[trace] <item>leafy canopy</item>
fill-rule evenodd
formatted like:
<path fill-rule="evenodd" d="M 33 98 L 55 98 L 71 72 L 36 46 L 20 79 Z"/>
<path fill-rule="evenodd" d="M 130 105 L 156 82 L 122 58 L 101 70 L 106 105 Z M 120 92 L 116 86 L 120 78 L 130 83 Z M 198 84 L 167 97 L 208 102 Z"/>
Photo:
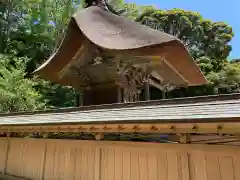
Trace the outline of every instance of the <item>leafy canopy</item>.
<path fill-rule="evenodd" d="M 1 55 L 0 56 L 0 111 L 11 112 L 31 110 L 41 109 L 43 108 L 45 104 L 41 101 L 41 97 L 42 97 L 40 93 L 34 89 L 34 84 L 35 86 L 37 82 L 34 81 L 34 79 L 28 79 L 24 77 L 25 75 L 26 64 L 28 60 L 27 58 L 17 58 L 9 56 Z"/>

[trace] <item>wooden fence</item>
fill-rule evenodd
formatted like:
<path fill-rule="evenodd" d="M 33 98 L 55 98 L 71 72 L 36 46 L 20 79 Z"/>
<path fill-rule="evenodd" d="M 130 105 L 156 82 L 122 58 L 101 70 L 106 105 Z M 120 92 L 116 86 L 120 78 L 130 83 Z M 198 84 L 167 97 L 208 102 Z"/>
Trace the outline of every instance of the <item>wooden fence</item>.
<path fill-rule="evenodd" d="M 38 139 L 24 139 L 11 138 L 7 139 L 0 139 L 0 172 L 23 177 L 35 180 L 240 180 L 240 147 L 217 146 L 209 145 L 194 145 L 172 144 L 139 143 L 137 142 L 118 142 L 96 141 L 64 140 Z"/>

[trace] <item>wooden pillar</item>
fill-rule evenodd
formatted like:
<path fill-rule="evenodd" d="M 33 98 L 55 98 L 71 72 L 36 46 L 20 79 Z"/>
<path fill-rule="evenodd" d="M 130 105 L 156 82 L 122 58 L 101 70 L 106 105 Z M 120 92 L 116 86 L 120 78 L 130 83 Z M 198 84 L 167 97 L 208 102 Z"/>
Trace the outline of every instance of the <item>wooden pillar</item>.
<path fill-rule="evenodd" d="M 117 90 L 118 102 L 119 103 L 123 102 L 122 101 L 122 88 L 118 86 Z"/>
<path fill-rule="evenodd" d="M 41 134 L 43 139 L 47 139 L 49 137 L 49 133 L 43 133 Z"/>
<path fill-rule="evenodd" d="M 180 137 L 179 142 L 183 144 L 190 143 L 191 141 L 190 134 L 179 134 L 179 139 Z"/>
<path fill-rule="evenodd" d="M 83 101 L 84 95 L 83 91 L 79 93 L 79 98 L 80 106 L 83 106 Z"/>
<path fill-rule="evenodd" d="M 162 99 L 165 99 L 166 97 L 166 92 L 164 87 L 164 90 L 162 92 Z"/>
<path fill-rule="evenodd" d="M 126 87 L 123 89 L 123 102 L 126 103 L 130 101 L 130 99 L 128 91 Z"/>
<path fill-rule="evenodd" d="M 83 97 L 84 99 L 83 95 L 83 91 L 79 91 L 78 95 L 77 93 L 76 102 L 76 107 L 83 106 Z"/>
<path fill-rule="evenodd" d="M 151 100 L 150 99 L 150 90 L 149 81 L 147 81 L 149 80 L 145 81 L 144 85 L 145 99 L 147 101 Z"/>
<path fill-rule="evenodd" d="M 103 140 L 104 138 L 104 133 L 96 133 L 95 135 L 95 139 L 98 140 Z"/>

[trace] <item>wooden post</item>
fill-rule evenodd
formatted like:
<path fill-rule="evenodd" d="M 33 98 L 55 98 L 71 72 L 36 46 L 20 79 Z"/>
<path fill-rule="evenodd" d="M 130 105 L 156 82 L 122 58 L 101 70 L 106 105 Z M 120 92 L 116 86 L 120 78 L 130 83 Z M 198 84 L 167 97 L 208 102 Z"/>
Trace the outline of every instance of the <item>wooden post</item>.
<path fill-rule="evenodd" d="M 179 139 L 180 143 L 184 144 L 189 143 L 191 142 L 190 135 L 188 134 L 182 134 L 178 135 L 180 136 L 180 141 Z"/>
<path fill-rule="evenodd" d="M 165 88 L 162 92 L 162 99 L 165 99 L 166 97 L 166 93 Z"/>
<path fill-rule="evenodd" d="M 83 106 L 83 91 L 79 91 L 78 95 L 77 93 L 76 102 L 76 107 Z"/>
<path fill-rule="evenodd" d="M 121 87 L 118 86 L 117 90 L 118 102 L 119 103 L 123 102 L 122 101 L 122 91 Z"/>
<path fill-rule="evenodd" d="M 123 90 L 123 91 L 124 96 L 123 94 L 124 103 L 130 102 L 129 101 L 129 94 L 127 89 L 126 86 Z"/>
<path fill-rule="evenodd" d="M 81 92 L 80 93 L 80 97 L 79 95 L 80 101 L 79 99 L 80 103 L 80 106 L 83 106 L 83 101 L 84 95 L 83 91 Z"/>
<path fill-rule="evenodd" d="M 103 140 L 104 138 L 104 133 L 98 133 L 96 134 L 95 135 L 95 139 L 98 140 Z"/>
<path fill-rule="evenodd" d="M 49 133 L 42 133 L 42 138 L 47 139 L 49 137 Z"/>
<path fill-rule="evenodd" d="M 79 107 L 80 105 L 80 101 L 79 103 L 80 99 L 80 95 L 78 93 L 76 96 L 76 105 L 74 106 Z"/>
<path fill-rule="evenodd" d="M 148 101 L 150 100 L 150 92 L 149 81 L 148 80 L 144 82 L 144 88 L 145 96 L 145 100 Z"/>

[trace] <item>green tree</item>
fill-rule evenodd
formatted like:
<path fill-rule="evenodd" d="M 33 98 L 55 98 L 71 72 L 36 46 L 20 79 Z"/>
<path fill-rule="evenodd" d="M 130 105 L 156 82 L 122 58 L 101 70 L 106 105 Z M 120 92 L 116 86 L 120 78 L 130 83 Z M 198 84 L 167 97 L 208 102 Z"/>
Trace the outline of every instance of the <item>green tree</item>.
<path fill-rule="evenodd" d="M 207 75 L 208 80 L 215 86 L 217 92 L 220 91 L 220 92 L 222 91 L 227 93 L 234 92 L 240 92 L 240 63 L 227 63 L 222 70 L 216 73 L 217 72 L 212 72 Z"/>
<path fill-rule="evenodd" d="M 44 108 L 45 104 L 41 99 L 42 97 L 40 93 L 34 89 L 34 85 L 35 86 L 37 82 L 36 81 L 25 78 L 25 73 L 27 58 L 15 58 L 8 56 L 0 55 L 0 111 L 3 112 L 13 112 L 30 110 L 34 110 Z"/>
<path fill-rule="evenodd" d="M 181 9 L 163 10 L 158 10 L 150 9 L 140 15 L 136 20 L 136 21 L 140 23 L 165 32 L 174 36 L 182 40 L 190 51 L 194 58 L 198 58 L 204 56 L 210 57 L 212 59 L 226 59 L 229 54 L 231 50 L 231 46 L 229 44 L 233 36 L 232 28 L 226 24 L 222 22 L 213 22 L 209 20 L 205 20 L 200 14 L 192 11 L 186 11 Z"/>
<path fill-rule="evenodd" d="M 5 32 L 4 36 L 9 40 L 2 42 L 6 45 L 1 47 L 2 51 L 0 52 L 13 53 L 18 57 L 27 56 L 31 59 L 28 65 L 27 71 L 32 72 L 36 67 L 40 63 L 51 55 L 58 47 L 64 36 L 64 32 L 70 19 L 73 14 L 78 8 L 80 2 L 74 1 L 58 0 L 54 1 L 50 0 L 21 0 L 21 6 L 15 6 L 13 1 L 9 1 L 9 5 L 5 6 L 3 18 L 10 14 L 9 17 L 4 19 L 6 26 L 0 25 L 0 32 Z M 16 15 L 11 18 L 11 14 Z M 12 13 L 8 13 L 10 10 L 10 8 Z M 7 37 L 5 34 L 9 34 Z M 15 21 L 11 20 L 14 19 Z"/>
<path fill-rule="evenodd" d="M 49 57 L 58 47 L 61 41 L 70 18 L 75 11 L 80 7 L 80 2 L 76 0 L 77 1 L 55 0 L 57 1 L 47 0 L 22 0 L 21 2 L 8 0 L 0 5 L 0 21 L 0 52 L 14 56 L 19 58 L 28 56 L 29 60 L 26 64 L 25 71 L 26 69 L 26 77 L 32 78 L 31 72 L 36 69 L 36 67 Z M 44 98 L 48 100 L 47 107 L 57 107 L 74 106 L 74 97 L 76 93 L 70 88 L 60 86 L 52 83 L 41 81 L 41 83 L 37 85 L 39 90 Z"/>

